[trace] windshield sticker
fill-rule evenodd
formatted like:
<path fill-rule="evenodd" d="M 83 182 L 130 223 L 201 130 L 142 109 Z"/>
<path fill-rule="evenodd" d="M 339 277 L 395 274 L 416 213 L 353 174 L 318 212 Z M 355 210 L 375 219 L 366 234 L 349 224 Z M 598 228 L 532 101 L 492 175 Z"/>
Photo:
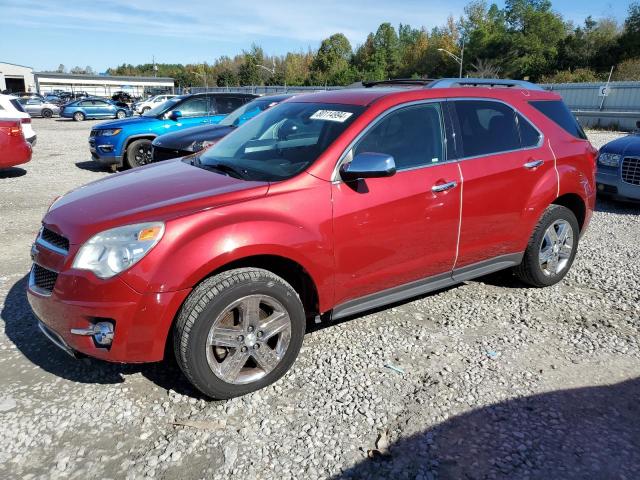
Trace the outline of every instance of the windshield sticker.
<path fill-rule="evenodd" d="M 336 122 L 343 123 L 354 114 L 352 112 L 348 112 L 328 110 L 319 110 L 309 117 L 313 120 L 319 120 Z"/>

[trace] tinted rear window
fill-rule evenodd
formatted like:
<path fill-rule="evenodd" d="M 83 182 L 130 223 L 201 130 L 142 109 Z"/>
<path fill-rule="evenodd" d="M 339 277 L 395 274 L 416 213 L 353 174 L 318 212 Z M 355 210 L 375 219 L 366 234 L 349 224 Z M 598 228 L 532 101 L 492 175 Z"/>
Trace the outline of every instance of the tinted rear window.
<path fill-rule="evenodd" d="M 555 100 L 545 100 L 543 101 L 531 101 L 530 104 L 574 137 L 582 139 L 586 139 L 587 137 L 583 130 L 571 112 L 563 101 Z"/>
<path fill-rule="evenodd" d="M 13 99 L 9 101 L 17 110 L 21 112 L 25 112 L 24 108 L 23 107 L 17 99 Z"/>

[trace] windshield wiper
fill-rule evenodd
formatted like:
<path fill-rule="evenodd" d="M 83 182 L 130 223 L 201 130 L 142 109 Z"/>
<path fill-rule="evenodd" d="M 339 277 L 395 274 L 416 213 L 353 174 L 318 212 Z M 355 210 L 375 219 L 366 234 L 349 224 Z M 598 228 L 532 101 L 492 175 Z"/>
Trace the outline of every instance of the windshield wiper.
<path fill-rule="evenodd" d="M 211 170 L 216 170 L 228 176 L 233 176 L 240 179 L 247 179 L 247 172 L 227 164 L 220 163 L 210 164 L 205 164 L 200 161 L 200 156 L 195 156 L 191 162 L 192 165 L 197 166 L 204 169 Z"/>

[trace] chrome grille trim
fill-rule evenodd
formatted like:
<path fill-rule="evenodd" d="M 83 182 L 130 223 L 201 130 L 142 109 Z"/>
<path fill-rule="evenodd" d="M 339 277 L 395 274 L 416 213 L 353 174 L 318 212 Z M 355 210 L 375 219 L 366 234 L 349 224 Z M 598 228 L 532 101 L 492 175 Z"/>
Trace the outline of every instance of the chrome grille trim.
<path fill-rule="evenodd" d="M 53 290 L 58 277 L 58 273 L 40 266 L 39 264 L 34 263 L 29 275 L 28 285 L 30 290 L 42 296 L 51 296 Z"/>
<path fill-rule="evenodd" d="M 65 256 L 68 254 L 69 248 L 69 242 L 67 238 L 45 227 L 42 227 L 38 236 L 36 243 L 48 249 Z"/>
<path fill-rule="evenodd" d="M 640 186 L 640 158 L 636 157 L 624 157 L 621 168 L 621 177 L 623 182 L 636 186 Z"/>

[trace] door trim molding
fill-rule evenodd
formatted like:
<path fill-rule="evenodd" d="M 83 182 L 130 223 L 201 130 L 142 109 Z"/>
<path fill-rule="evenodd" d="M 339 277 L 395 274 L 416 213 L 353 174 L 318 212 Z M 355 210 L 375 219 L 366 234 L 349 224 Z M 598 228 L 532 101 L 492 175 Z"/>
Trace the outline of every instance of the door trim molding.
<path fill-rule="evenodd" d="M 502 255 L 457 269 L 449 272 L 428 277 L 377 292 L 355 299 L 344 302 L 334 307 L 331 313 L 331 319 L 338 319 L 347 317 L 383 306 L 401 301 L 450 286 L 475 278 L 520 264 L 524 253 L 519 253 Z"/>

